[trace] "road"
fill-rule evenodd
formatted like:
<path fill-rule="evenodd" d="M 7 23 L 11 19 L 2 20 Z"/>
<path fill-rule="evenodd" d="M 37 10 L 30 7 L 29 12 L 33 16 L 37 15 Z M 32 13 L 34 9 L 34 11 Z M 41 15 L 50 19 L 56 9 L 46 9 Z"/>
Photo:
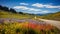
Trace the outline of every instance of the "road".
<path fill-rule="evenodd" d="M 43 19 L 38 19 L 41 20 L 47 23 L 57 27 L 59 30 L 60 28 L 60 21 L 49 20 Z"/>

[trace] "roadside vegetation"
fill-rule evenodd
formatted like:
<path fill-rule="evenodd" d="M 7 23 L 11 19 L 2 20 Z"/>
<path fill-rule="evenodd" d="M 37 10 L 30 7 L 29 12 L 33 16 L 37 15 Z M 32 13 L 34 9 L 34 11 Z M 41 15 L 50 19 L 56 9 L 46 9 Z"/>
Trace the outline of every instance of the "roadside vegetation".
<path fill-rule="evenodd" d="M 53 26 L 49 24 L 45 25 L 47 24 L 43 25 L 42 23 L 41 25 L 30 23 L 26 21 L 26 22 L 23 23 L 19 22 L 15 22 L 11 23 L 7 22 L 0 23 L 0 34 L 59 34 L 60 32 L 60 30 Z"/>

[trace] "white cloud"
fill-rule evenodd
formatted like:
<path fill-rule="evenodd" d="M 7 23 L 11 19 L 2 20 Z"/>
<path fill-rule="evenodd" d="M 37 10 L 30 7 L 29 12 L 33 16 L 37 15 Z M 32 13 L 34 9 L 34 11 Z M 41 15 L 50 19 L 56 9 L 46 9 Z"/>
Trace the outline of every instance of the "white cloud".
<path fill-rule="evenodd" d="M 40 9 L 30 8 L 28 9 L 31 11 L 42 11 Z"/>
<path fill-rule="evenodd" d="M 26 13 L 35 14 L 45 14 L 50 12 L 46 10 L 44 11 L 34 11 L 36 12 L 32 11 L 26 11 Z"/>
<path fill-rule="evenodd" d="M 60 6 L 55 6 L 49 5 L 45 5 L 46 8 L 60 8 Z"/>
<path fill-rule="evenodd" d="M 30 9 L 24 6 L 16 6 L 12 8 L 18 9 L 26 10 Z"/>
<path fill-rule="evenodd" d="M 49 11 L 45 10 L 45 11 L 40 12 L 42 13 L 51 13 Z"/>
<path fill-rule="evenodd" d="M 43 4 L 35 3 L 37 4 L 32 4 L 32 6 L 40 7 L 44 7 L 44 5 Z"/>
<path fill-rule="evenodd" d="M 24 11 L 27 13 L 39 14 L 43 14 L 48 13 L 50 12 L 46 10 L 35 9 L 37 8 L 31 8 L 24 6 L 16 6 L 12 8 L 22 10 L 25 10 L 21 12 L 25 12 Z"/>
<path fill-rule="evenodd" d="M 42 14 L 51 13 L 49 11 L 45 10 L 43 12 L 43 10 L 39 12 L 36 12 L 36 14 Z"/>
<path fill-rule="evenodd" d="M 41 8 L 45 8 L 43 7 L 48 8 L 58 8 L 59 10 L 60 6 L 55 6 L 47 4 L 44 4 L 36 3 L 31 5 L 33 6 Z"/>
<path fill-rule="evenodd" d="M 30 5 L 27 3 L 20 3 L 20 5 Z"/>
<path fill-rule="evenodd" d="M 17 9 L 26 10 L 31 11 L 42 11 L 39 9 L 33 8 L 29 8 L 25 6 L 16 6 L 12 8 Z"/>

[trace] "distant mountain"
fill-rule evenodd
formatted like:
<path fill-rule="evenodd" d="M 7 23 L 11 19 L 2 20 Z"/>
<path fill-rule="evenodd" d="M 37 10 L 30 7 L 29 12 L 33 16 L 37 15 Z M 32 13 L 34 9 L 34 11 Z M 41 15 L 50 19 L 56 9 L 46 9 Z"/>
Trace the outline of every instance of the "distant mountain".
<path fill-rule="evenodd" d="M 37 14 L 35 15 L 41 16 L 45 15 L 43 14 Z"/>
<path fill-rule="evenodd" d="M 37 14 L 35 15 L 41 16 L 45 16 L 51 14 L 55 14 L 53 13 L 48 13 L 44 14 Z"/>

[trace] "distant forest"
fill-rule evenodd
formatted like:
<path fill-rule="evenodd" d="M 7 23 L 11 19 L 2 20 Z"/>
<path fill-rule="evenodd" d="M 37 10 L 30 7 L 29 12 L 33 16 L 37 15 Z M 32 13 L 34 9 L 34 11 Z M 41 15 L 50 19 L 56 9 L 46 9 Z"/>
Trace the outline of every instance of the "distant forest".
<path fill-rule="evenodd" d="M 0 5 L 0 10 L 3 10 L 8 12 L 17 13 L 17 11 L 15 9 L 11 8 L 9 8 L 5 6 Z M 19 14 L 23 14 L 23 12 L 19 12 Z"/>

